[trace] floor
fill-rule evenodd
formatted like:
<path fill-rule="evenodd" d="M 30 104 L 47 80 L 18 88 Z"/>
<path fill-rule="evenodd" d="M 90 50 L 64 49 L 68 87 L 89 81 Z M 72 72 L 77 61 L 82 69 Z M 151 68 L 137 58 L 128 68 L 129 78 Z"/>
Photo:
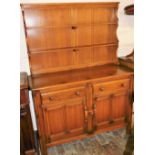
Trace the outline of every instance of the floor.
<path fill-rule="evenodd" d="M 87 138 L 82 140 L 72 141 L 74 142 L 64 144 L 49 148 L 48 153 L 48 155 L 134 155 L 131 153 L 133 149 L 133 136 L 126 135 L 125 129 L 120 129 L 112 132 L 106 132 L 101 134 L 97 134 L 96 136 L 89 138 Z"/>

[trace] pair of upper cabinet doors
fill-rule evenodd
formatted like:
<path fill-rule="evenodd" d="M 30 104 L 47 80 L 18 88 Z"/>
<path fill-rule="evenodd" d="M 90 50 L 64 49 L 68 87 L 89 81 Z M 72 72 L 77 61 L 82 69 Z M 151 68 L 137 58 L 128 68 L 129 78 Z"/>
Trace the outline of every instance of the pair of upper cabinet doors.
<path fill-rule="evenodd" d="M 103 7 L 99 8 L 61 8 L 56 8 L 33 9 L 24 10 L 24 15 L 26 31 L 28 46 L 30 52 L 51 49 L 64 48 L 80 46 L 87 46 L 92 45 L 105 44 L 116 43 L 117 41 L 116 28 L 117 30 L 117 8 L 107 8 Z"/>

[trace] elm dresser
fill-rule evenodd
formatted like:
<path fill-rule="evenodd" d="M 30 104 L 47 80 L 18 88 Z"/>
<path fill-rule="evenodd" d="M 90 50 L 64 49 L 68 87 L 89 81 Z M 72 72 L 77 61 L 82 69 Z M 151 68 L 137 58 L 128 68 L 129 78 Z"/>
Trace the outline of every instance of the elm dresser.
<path fill-rule="evenodd" d="M 32 4 L 21 4 L 22 11 L 30 66 L 31 76 L 29 77 L 30 87 L 32 91 L 36 114 L 42 155 L 47 155 L 47 149 L 51 146 L 90 136 L 96 133 L 126 127 L 128 132 L 130 130 L 131 112 L 131 100 L 133 77 L 133 71 L 125 67 L 118 65 L 117 51 L 118 47 L 117 29 L 118 25 L 117 11 L 118 7 L 118 3 L 114 2 L 109 3 L 66 3 Z"/>

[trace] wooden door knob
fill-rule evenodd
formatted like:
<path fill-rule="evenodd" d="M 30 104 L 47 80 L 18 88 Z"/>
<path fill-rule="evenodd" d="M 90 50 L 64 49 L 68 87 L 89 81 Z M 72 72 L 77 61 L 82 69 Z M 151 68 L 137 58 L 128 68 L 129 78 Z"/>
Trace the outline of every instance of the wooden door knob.
<path fill-rule="evenodd" d="M 77 52 L 79 50 L 77 49 L 73 49 L 73 52 Z"/>
<path fill-rule="evenodd" d="M 49 98 L 50 101 L 53 101 L 54 99 L 53 95 L 52 97 L 51 95 Z"/>
<path fill-rule="evenodd" d="M 104 91 L 104 87 L 100 87 L 100 89 L 99 87 L 100 91 Z"/>
<path fill-rule="evenodd" d="M 80 92 L 78 90 L 77 92 L 76 90 L 75 95 L 80 96 Z"/>
<path fill-rule="evenodd" d="M 73 29 L 77 29 L 77 27 L 75 26 L 70 27 Z"/>

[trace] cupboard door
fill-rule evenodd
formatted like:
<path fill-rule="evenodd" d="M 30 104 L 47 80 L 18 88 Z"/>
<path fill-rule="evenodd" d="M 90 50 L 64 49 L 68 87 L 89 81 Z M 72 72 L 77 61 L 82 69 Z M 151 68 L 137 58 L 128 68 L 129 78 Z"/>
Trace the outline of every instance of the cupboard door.
<path fill-rule="evenodd" d="M 50 8 L 46 9 L 28 9 L 24 11 L 25 23 L 26 27 L 62 27 L 66 26 L 71 25 L 71 9 L 67 8 L 53 8 L 49 9 Z"/>
<path fill-rule="evenodd" d="M 28 29 L 27 31 L 27 35 L 28 47 L 30 51 L 30 52 L 37 51 L 53 49 L 60 48 L 71 47 L 72 45 L 72 31 L 70 27 L 65 27 L 67 28 L 47 28 L 41 29 L 43 28 L 33 29 Z"/>
<path fill-rule="evenodd" d="M 47 143 L 49 143 L 55 140 L 56 140 L 60 139 L 64 137 L 66 133 L 65 134 L 66 129 L 65 118 L 65 106 L 63 104 L 59 104 L 57 105 L 47 106 L 43 106 L 44 121 L 44 125 L 46 132 Z"/>
<path fill-rule="evenodd" d="M 86 106 L 85 101 L 86 100 L 75 100 L 67 102 L 66 107 L 66 128 L 67 126 L 66 132 L 68 135 L 69 136 L 74 136 L 84 133 L 85 129 L 86 129 L 85 118 L 84 107 Z"/>
<path fill-rule="evenodd" d="M 31 54 L 30 56 L 30 60 L 32 73 L 41 73 L 53 71 L 63 69 L 63 68 L 72 66 L 74 63 L 74 53 L 72 49 L 62 49 L 58 50 L 44 51 L 40 53 Z"/>
<path fill-rule="evenodd" d="M 114 94 L 113 98 L 112 111 L 112 117 L 114 122 L 121 121 L 123 121 L 127 119 L 129 115 L 130 104 L 129 101 L 128 92 L 126 91 L 121 91 L 123 92 L 119 92 L 115 94 Z"/>
<path fill-rule="evenodd" d="M 93 108 L 94 108 L 95 115 L 94 126 L 98 128 L 98 129 L 103 127 L 107 125 L 107 123 L 108 125 L 111 119 L 111 113 L 112 99 L 111 101 L 110 96 L 106 95 L 108 96 L 100 96 L 95 98 L 94 104 Z"/>
<path fill-rule="evenodd" d="M 117 30 L 117 25 L 115 24 L 94 24 L 93 29 L 93 44 L 107 44 L 116 43 L 118 42 L 116 30 Z"/>
<path fill-rule="evenodd" d="M 84 132 L 86 128 L 85 120 L 85 116 L 84 109 L 86 105 L 85 102 L 86 101 L 82 99 L 78 100 L 74 99 L 76 100 L 70 100 L 66 101 L 51 105 L 43 105 L 43 111 L 45 123 L 44 126 L 46 131 L 47 143 L 51 143 L 53 141 L 60 140 L 65 138 L 69 138 L 73 136 L 79 135 L 83 133 L 85 133 Z"/>
<path fill-rule="evenodd" d="M 117 54 L 117 49 L 118 45 L 117 44 L 115 45 L 109 45 L 103 46 L 105 45 L 95 46 L 93 48 L 93 63 L 96 64 L 103 64 L 112 63 L 116 63 L 117 61 L 117 57 L 116 52 Z"/>

